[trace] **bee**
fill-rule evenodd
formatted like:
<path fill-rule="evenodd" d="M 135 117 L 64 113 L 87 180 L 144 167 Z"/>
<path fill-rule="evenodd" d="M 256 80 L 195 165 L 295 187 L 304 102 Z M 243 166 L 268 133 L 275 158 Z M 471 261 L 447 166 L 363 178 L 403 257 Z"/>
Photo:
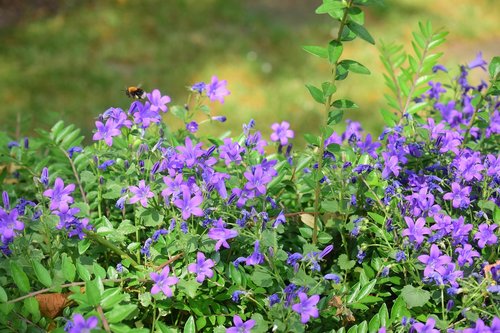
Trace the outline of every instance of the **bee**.
<path fill-rule="evenodd" d="M 142 89 L 138 87 L 133 86 L 129 86 L 125 91 L 126 95 L 131 98 L 136 99 L 144 99 L 146 96 L 146 92 Z"/>

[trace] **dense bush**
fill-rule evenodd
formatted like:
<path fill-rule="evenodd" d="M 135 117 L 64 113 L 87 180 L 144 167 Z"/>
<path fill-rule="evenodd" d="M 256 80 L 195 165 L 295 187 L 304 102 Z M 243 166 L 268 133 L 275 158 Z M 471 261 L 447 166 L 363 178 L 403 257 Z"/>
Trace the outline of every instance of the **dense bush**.
<path fill-rule="evenodd" d="M 197 138 L 197 127 L 225 121 L 225 116 L 213 116 L 205 100 L 222 102 L 231 96 L 226 83 L 213 76 L 210 82 L 192 84 L 190 98 L 184 106 L 167 106 L 171 99 L 154 88 L 144 100 L 133 100 L 128 111 L 110 107 L 97 119 L 93 145 L 84 146 L 78 129 L 60 122 L 34 140 L 11 141 L 5 134 L 1 135 L 3 206 L 0 210 L 1 247 L 3 256 L 0 262 L 0 325 L 7 331 L 56 331 L 159 332 L 194 331 L 239 332 L 365 332 L 402 331 L 433 332 L 440 330 L 475 332 L 499 332 L 500 268 L 497 233 L 500 219 L 500 168 L 499 57 L 487 65 L 480 55 L 466 66 L 459 66 L 457 74 L 436 62 L 440 55 L 433 52 L 447 34 L 432 31 L 430 24 L 422 24 L 414 35 L 413 55 L 406 54 L 401 46 L 382 45 L 382 60 L 387 69 L 388 110 L 381 110 L 387 126 L 378 139 L 363 134 L 359 123 L 348 121 L 346 132 L 335 133 L 344 111 L 357 106 L 352 101 L 334 98 L 337 84 L 351 73 L 370 74 L 364 66 L 354 60 L 340 59 L 345 42 L 359 37 L 373 44 L 373 39 L 363 25 L 361 6 L 371 1 L 325 1 L 316 12 L 328 14 L 340 22 L 338 36 L 325 47 L 307 46 L 303 49 L 330 62 L 332 76 L 318 87 L 307 85 L 312 97 L 324 108 L 328 119 L 319 136 L 307 135 L 308 148 L 301 152 L 292 152 L 293 125 L 285 121 L 273 125 L 270 140 L 264 139 L 253 121 L 244 125 L 242 134 L 215 138 Z M 489 72 L 490 82 L 470 83 L 468 77 L 469 70 Z M 167 125 L 170 114 L 182 119 L 187 127 L 176 131 Z M 207 116 L 205 121 L 195 122 L 201 112 Z"/>

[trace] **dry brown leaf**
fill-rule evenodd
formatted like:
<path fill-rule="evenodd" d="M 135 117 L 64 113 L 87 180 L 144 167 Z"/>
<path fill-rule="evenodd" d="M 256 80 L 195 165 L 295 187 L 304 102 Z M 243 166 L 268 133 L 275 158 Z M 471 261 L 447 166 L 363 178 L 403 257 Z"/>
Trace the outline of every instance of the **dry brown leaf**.
<path fill-rule="evenodd" d="M 312 228 L 314 228 L 314 223 L 315 217 L 313 215 L 309 214 L 300 214 L 301 220 L 303 223 Z"/>
<path fill-rule="evenodd" d="M 41 294 L 35 296 L 39 304 L 41 314 L 45 317 L 52 319 L 56 318 L 69 303 L 68 296 L 72 293 L 64 293 L 66 294 L 58 293 L 47 293 Z"/>

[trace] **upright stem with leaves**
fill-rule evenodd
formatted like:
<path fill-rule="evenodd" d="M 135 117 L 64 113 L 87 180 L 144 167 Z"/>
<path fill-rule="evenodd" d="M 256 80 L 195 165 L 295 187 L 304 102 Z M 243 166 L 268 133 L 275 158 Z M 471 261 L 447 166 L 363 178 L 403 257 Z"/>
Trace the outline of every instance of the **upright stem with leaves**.
<path fill-rule="evenodd" d="M 316 14 L 328 14 L 337 21 L 339 22 L 339 27 L 337 37 L 328 43 L 328 47 L 312 46 L 303 46 L 304 50 L 314 55 L 328 60 L 331 67 L 331 80 L 322 83 L 321 89 L 312 85 L 306 85 L 314 100 L 324 106 L 325 113 L 327 113 L 327 122 L 326 126 L 322 128 L 319 140 L 315 140 L 311 143 L 318 147 L 317 154 L 317 167 L 315 173 L 314 179 L 316 183 L 314 190 L 314 212 L 320 212 L 321 192 L 321 182 L 324 177 L 323 170 L 323 157 L 326 149 L 324 142 L 333 131 L 332 126 L 338 123 L 342 119 L 343 109 L 355 107 L 353 102 L 345 99 L 333 100 L 333 96 L 337 90 L 335 82 L 345 79 L 349 72 L 364 74 L 370 73 L 366 67 L 356 61 L 347 59 L 338 61 L 343 51 L 343 42 L 353 40 L 357 36 L 374 45 L 374 40 L 368 32 L 363 26 L 364 20 L 364 16 L 362 11 L 359 6 L 370 5 L 370 0 L 361 1 L 349 0 L 323 0 L 323 4 L 317 8 Z M 321 214 L 316 214 L 313 227 L 312 240 L 315 245 L 317 241 L 319 225 Z"/>

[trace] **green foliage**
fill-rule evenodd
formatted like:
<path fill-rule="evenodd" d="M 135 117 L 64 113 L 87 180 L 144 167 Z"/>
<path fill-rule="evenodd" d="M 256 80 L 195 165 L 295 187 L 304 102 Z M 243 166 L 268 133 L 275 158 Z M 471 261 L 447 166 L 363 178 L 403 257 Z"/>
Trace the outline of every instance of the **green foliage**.
<path fill-rule="evenodd" d="M 442 329 L 462 330 L 482 316 L 489 326 L 497 314 L 499 298 L 493 291 L 497 283 L 493 263 L 488 274 L 482 262 L 495 263 L 500 257 L 496 226 L 499 220 L 497 167 L 499 135 L 495 120 L 499 118 L 495 97 L 498 92 L 498 57 L 489 65 L 490 85 L 487 89 L 459 83 L 449 94 L 431 98 L 425 89 L 438 56 L 429 53 L 444 40 L 444 33 L 433 34 L 430 25 L 422 25 L 414 37 L 414 55 L 407 55 L 398 47 L 383 47 L 390 87 L 396 95 L 388 104 L 400 113 L 383 112 L 390 127 L 379 140 L 363 138 L 353 122 L 342 136 L 332 128 L 356 102 L 336 96 L 338 86 L 350 73 L 367 74 L 371 72 L 358 61 L 341 58 L 348 42 L 358 37 L 372 44 L 374 40 L 364 27 L 363 7 L 377 1 L 344 1 L 324 0 L 316 12 L 330 15 L 338 25 L 337 37 L 320 47 L 306 46 L 304 50 L 329 62 L 329 78 L 320 84 L 305 86 L 327 116 L 319 136 L 307 135 L 308 148 L 296 153 L 286 141 L 293 137 L 285 123 L 274 125 L 277 139 L 267 142 L 251 122 L 239 136 L 200 137 L 188 126 L 197 114 L 215 122 L 205 99 L 220 99 L 223 83 L 214 92 L 213 83 L 200 92 L 192 87 L 186 106 L 169 106 L 170 113 L 185 124 L 177 132 L 153 110 L 167 105 L 154 99 L 154 90 L 146 101 L 134 101 L 132 106 L 140 110 L 102 115 L 94 144 L 75 149 L 83 140 L 78 129 L 60 122 L 25 145 L 0 145 L 5 191 L 0 215 L 3 256 L 0 261 L 0 324 L 13 331 L 23 332 L 54 327 L 60 332 L 69 320 L 95 320 L 99 329 L 114 332 L 223 332 L 230 327 L 251 326 L 252 332 L 376 332 L 381 328 L 398 333 L 410 328 L 402 322 L 403 316 Z M 450 120 L 436 104 L 452 100 L 464 121 Z M 47 303 L 41 296 L 65 298 L 56 315 L 46 315 Z M 426 257 L 436 246 L 444 263 L 437 267 L 426 264 Z M 457 250 L 467 244 L 478 253 L 463 264 Z M 471 193 L 457 198 L 456 185 Z M 442 142 L 454 134 L 456 141 Z"/>

